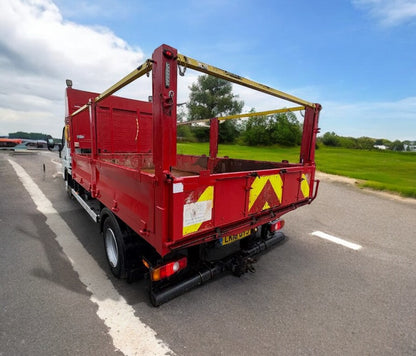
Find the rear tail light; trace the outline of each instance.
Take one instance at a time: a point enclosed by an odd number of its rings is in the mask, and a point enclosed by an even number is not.
[[[167,278],[184,269],[187,265],[187,259],[188,258],[184,257],[176,261],[172,261],[164,265],[155,268],[151,268],[150,271],[150,276],[152,281],[159,281],[163,279]]]
[[[285,223],[284,220],[282,220],[278,219],[280,220],[276,220],[270,223],[269,227],[269,231],[272,233],[277,231],[283,228]]]

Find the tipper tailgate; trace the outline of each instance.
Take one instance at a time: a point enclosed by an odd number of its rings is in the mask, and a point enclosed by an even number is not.
[[[173,243],[177,244],[180,240],[188,240],[198,236],[207,234],[220,236],[222,231],[243,230],[250,226],[256,227],[256,219],[261,216],[274,214],[278,218],[279,212],[301,201],[307,203],[312,196],[314,173],[314,167],[294,166],[286,169],[272,169],[259,172],[238,172],[226,174],[215,174],[204,177],[184,177],[174,182],[172,191],[173,197],[174,222]]]

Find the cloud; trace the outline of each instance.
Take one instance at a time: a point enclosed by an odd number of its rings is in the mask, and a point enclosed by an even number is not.
[[[0,83],[0,136],[17,130],[49,133],[58,137],[63,123],[64,107],[64,96],[65,78],[71,78],[74,82],[74,87],[101,92],[126,75],[146,59],[140,48],[133,48],[107,28],[84,26],[65,20],[57,6],[50,0],[3,0],[0,4]],[[134,86],[126,92],[145,99],[150,93],[150,79],[142,87]]]
[[[102,92],[140,64],[144,62],[145,56],[139,48],[133,48],[107,28],[96,26],[84,26],[65,19],[60,9],[50,0],[7,0],[0,3],[0,30],[3,35],[0,39],[0,136],[15,131],[45,132],[59,138],[63,123],[65,78],[73,79],[74,87],[91,91]],[[266,110],[292,105],[281,100],[241,87],[235,86],[235,90],[246,103],[245,112],[254,107],[258,110]],[[151,79],[144,77],[116,94],[145,100],[151,93]],[[200,73],[188,70],[185,77],[179,77],[178,103],[188,101],[189,87]],[[89,6],[91,12],[95,6]]]
[[[379,20],[382,25],[387,27],[399,25],[413,20],[416,18],[416,0],[352,0],[353,5],[360,9],[365,10],[369,12],[371,16]]]

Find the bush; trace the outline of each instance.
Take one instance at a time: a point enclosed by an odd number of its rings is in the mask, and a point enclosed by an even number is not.
[[[334,133],[336,132],[326,132],[323,136],[322,141],[324,145],[328,146],[332,146],[336,147],[340,146],[340,140],[339,136]]]
[[[276,144],[284,146],[295,146],[301,144],[302,134],[301,125],[293,113],[288,112],[288,113],[270,116],[254,117],[247,122],[243,136],[245,142],[249,145],[264,145],[264,146]]]
[[[178,140],[185,142],[196,142],[197,140],[193,132],[192,133],[192,128],[188,125],[181,125],[177,127],[177,136]]]
[[[189,128],[191,128],[191,131],[194,136],[198,141],[199,142],[209,142],[210,134],[209,130],[210,131],[209,127],[201,126],[194,126]]]

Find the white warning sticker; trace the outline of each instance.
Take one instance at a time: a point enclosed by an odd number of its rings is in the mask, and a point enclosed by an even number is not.
[[[181,193],[185,190],[184,189],[183,183],[174,183],[173,186],[173,194],[180,193]]]
[[[185,227],[203,223],[203,222],[211,220],[212,216],[212,212],[213,202],[211,199],[206,201],[201,201],[184,205],[183,218],[183,226]]]

